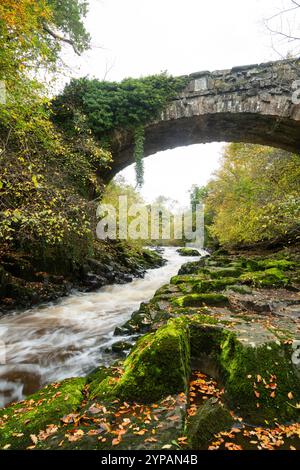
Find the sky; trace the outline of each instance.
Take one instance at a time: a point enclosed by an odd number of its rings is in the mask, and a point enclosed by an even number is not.
[[[66,54],[66,62],[71,64],[70,75],[95,77],[101,79],[120,81],[127,76],[138,77],[165,71],[173,75],[181,75],[204,70],[214,70],[230,68],[236,66],[278,60],[286,51],[287,46],[270,34],[264,23],[264,19],[271,17],[286,6],[290,0],[184,0],[90,0],[90,11],[85,23],[92,37],[92,49],[79,58],[71,59]],[[188,191],[193,184],[204,185],[217,168],[224,143],[213,143],[179,148],[160,153],[145,159],[145,184],[141,191],[142,196],[149,202],[162,194],[184,204],[188,203]],[[135,184],[134,167],[126,167],[122,174],[128,182]]]

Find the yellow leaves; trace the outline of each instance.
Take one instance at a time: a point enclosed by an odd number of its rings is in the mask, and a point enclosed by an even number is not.
[[[293,393],[291,392],[289,392],[288,395],[289,400],[292,400],[294,397]]]
[[[39,186],[38,179],[37,181],[37,176],[35,175],[32,176],[32,181],[34,185],[35,188],[38,188]]]

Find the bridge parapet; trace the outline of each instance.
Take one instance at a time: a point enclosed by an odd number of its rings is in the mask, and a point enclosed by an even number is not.
[[[266,63],[236,67],[230,69],[211,72],[207,71],[197,72],[190,75],[191,80],[181,96],[202,95],[243,91],[250,96],[258,91],[269,90],[269,94],[291,94],[292,90],[291,86],[294,81],[300,78],[300,61],[294,60],[287,60],[283,61],[271,62]]]
[[[291,117],[296,120],[300,120],[300,109],[292,101],[294,89],[293,84],[300,79],[300,61],[285,60],[254,65],[236,67],[232,69],[210,72],[206,71],[194,73],[189,76],[191,79],[186,88],[170,105],[162,114],[162,120],[177,119],[184,117],[209,113],[222,113],[226,112],[243,113],[258,113],[280,117]]]

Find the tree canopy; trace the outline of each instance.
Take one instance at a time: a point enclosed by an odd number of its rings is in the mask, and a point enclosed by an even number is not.
[[[280,150],[264,146],[245,144],[231,144],[226,147],[221,165],[215,176],[208,185],[206,201],[207,211],[213,214],[212,225],[210,231],[222,244],[242,244],[253,243],[265,240],[287,239],[291,237],[300,239],[300,156]]]

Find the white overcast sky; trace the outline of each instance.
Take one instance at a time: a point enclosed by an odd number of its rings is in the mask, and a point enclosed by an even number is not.
[[[223,69],[235,66],[280,59],[279,53],[284,54],[287,46],[275,40],[275,52],[271,37],[262,20],[271,16],[289,4],[289,0],[168,0],[90,0],[90,12],[87,19],[87,27],[92,36],[93,48],[78,59],[72,58],[71,75],[96,77],[100,79],[119,80],[129,76],[138,77],[167,70],[172,75],[188,74],[197,71]],[[223,144],[213,143],[179,148],[154,155],[145,159],[145,184],[141,192],[148,202],[162,194],[185,204],[188,200],[188,191],[192,184],[204,185],[217,167]],[[134,184],[134,169],[129,167],[121,173],[130,182]]]

